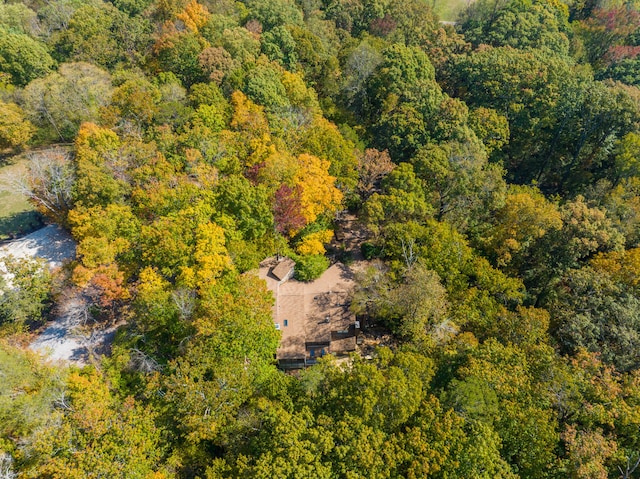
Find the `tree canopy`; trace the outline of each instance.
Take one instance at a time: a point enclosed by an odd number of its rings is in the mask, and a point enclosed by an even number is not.
[[[0,271],[0,478],[19,478],[401,478],[634,478],[640,471],[640,7],[637,1],[477,0],[441,20],[442,2],[387,0],[103,0],[0,1],[0,167],[19,160],[24,175],[6,182],[26,195],[38,214],[68,230],[76,242],[76,257],[55,270],[36,261],[4,257]],[[328,332],[332,345],[358,329],[353,354],[327,354],[326,343],[294,337],[293,316],[274,326],[274,315],[298,301],[288,293],[275,297],[255,272],[266,259],[294,258],[295,278],[275,291],[306,291],[296,306],[302,316],[322,301],[340,310],[350,327]],[[82,319],[81,331],[116,330],[107,355],[90,354],[83,365],[50,364],[24,347],[48,320],[69,312]],[[279,348],[287,338],[309,351],[309,367],[292,373],[278,368]],[[314,281],[336,262],[349,293]],[[327,317],[312,317],[304,328],[327,328]]]

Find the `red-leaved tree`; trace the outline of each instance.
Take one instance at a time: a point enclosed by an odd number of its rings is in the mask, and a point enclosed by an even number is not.
[[[306,221],[302,213],[302,206],[300,196],[300,188],[298,184],[293,188],[283,183],[276,192],[274,198],[274,211],[275,227],[278,232],[286,236],[290,236],[305,226]]]

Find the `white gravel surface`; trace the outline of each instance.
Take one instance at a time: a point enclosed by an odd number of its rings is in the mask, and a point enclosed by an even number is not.
[[[115,333],[115,327],[86,334],[81,331],[78,324],[64,317],[60,317],[50,323],[31,343],[28,348],[38,352],[49,359],[55,361],[71,362],[81,366],[87,364],[91,353],[101,354],[113,340]]]
[[[76,253],[75,243],[71,236],[64,230],[56,225],[49,225],[34,232],[22,238],[10,241],[4,244],[0,249],[0,257],[11,255],[17,258],[33,258],[37,257],[45,259],[51,268],[59,267],[65,259],[73,259]]]
[[[106,345],[110,343],[115,332],[115,328],[87,333],[80,325],[80,320],[72,315],[60,314],[57,318],[49,322],[30,344],[29,348],[40,353],[51,360],[71,362],[81,365],[87,362],[90,351],[99,351]],[[63,229],[55,225],[49,225],[22,238],[5,243],[0,248],[0,258],[10,255],[17,258],[43,258],[52,269],[60,267],[64,261],[74,259],[76,254],[76,245],[72,237]]]

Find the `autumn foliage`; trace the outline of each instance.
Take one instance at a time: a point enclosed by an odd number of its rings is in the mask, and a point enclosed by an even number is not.
[[[68,230],[76,242],[76,258],[51,271],[40,261],[4,257],[0,273],[0,478],[89,479],[339,478],[530,479],[636,478],[640,472],[640,16],[638,1],[477,0],[458,5],[412,0],[197,0],[13,1],[0,3],[0,166],[19,160],[23,173],[2,178],[0,195],[8,207],[19,191],[44,218]],[[48,319],[64,320],[83,343],[69,367],[47,362],[22,346],[49,329]],[[294,276],[273,295],[261,277],[274,257],[294,260]],[[0,216],[2,234],[17,234],[22,212]],[[94,348],[93,341],[104,336],[108,347]]]

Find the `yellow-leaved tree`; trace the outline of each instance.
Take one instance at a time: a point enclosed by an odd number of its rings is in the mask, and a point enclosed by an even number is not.
[[[618,251],[613,251],[605,253],[600,253],[591,260],[590,265],[601,274],[606,274],[615,281],[629,288],[637,288],[640,283],[640,248],[634,248],[626,250]]]
[[[122,202],[130,187],[123,172],[128,168],[127,158],[119,154],[122,143],[116,133],[111,130],[100,127],[92,123],[83,123],[75,140],[77,180],[74,187],[74,198],[77,204],[81,204],[88,207],[98,205],[106,206],[111,203]]]
[[[191,32],[197,33],[199,29],[206,25],[210,15],[206,6],[203,5],[194,0],[188,3],[183,11],[175,16],[180,19]]]
[[[231,97],[233,112],[230,123],[231,131],[223,131],[220,137],[221,144],[227,151],[235,152],[244,167],[250,167],[262,163],[268,157],[277,151],[270,133],[269,124],[263,108],[253,102],[240,91],[235,91]]]
[[[298,156],[298,170],[294,179],[294,184],[301,188],[301,195],[302,214],[308,223],[313,223],[320,215],[331,216],[339,209],[343,198],[343,194],[335,185],[336,177],[329,175],[329,170],[330,162],[308,154],[302,154]]]
[[[224,231],[221,227],[213,223],[204,223],[197,226],[195,250],[193,257],[195,261],[195,266],[188,271],[185,267],[182,271],[182,275],[188,287],[206,287],[211,285],[223,272],[231,267],[231,260],[226,249]]]
[[[0,149],[11,148],[24,148],[35,132],[35,128],[31,122],[26,119],[24,113],[20,107],[13,103],[7,103],[0,101]]]
[[[330,242],[333,236],[333,231],[329,230],[322,230],[310,234],[304,237],[300,244],[297,246],[296,250],[299,254],[306,255],[316,255],[318,254],[323,255],[326,251],[324,245]]]
[[[542,193],[535,187],[523,186],[511,186],[504,205],[496,214],[496,223],[483,240],[491,254],[495,255],[499,265],[509,265],[515,256],[524,251],[536,241],[552,230],[560,230],[563,225],[561,214],[556,204],[546,199]]]
[[[73,479],[106,477],[113,478],[159,479],[170,477],[157,467],[162,454],[160,431],[154,424],[155,414],[130,397],[123,400],[116,398],[109,389],[105,378],[93,369],[80,372],[72,372],[67,379],[67,390],[62,400],[62,405],[49,423],[34,433],[31,445],[32,467],[30,477],[68,478]]]

